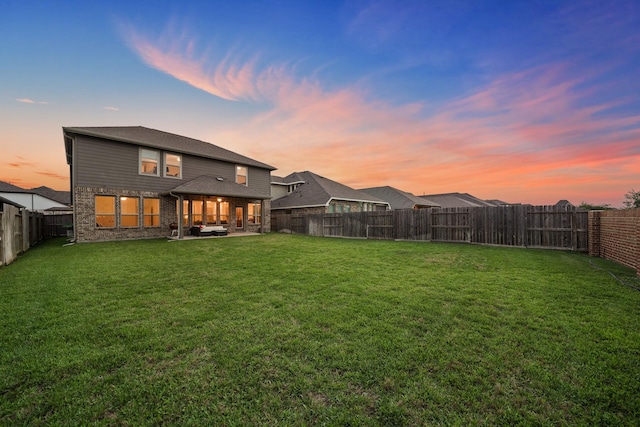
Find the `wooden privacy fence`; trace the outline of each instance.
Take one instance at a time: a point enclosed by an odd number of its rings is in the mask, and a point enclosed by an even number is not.
[[[5,265],[14,261],[19,254],[27,250],[32,246],[36,245],[43,238],[43,214],[20,209],[8,204],[2,204],[0,211],[0,265]]]
[[[306,214],[286,214],[272,213],[271,224],[272,231],[284,231],[315,236],[444,242],[461,242],[494,245],[561,249],[588,252],[588,212],[574,209],[561,209],[551,206],[516,205],[501,207],[411,209],[377,212]]]
[[[62,237],[67,236],[71,226],[73,222],[73,214],[58,214],[54,215],[48,215],[44,216],[44,238],[55,237]]]

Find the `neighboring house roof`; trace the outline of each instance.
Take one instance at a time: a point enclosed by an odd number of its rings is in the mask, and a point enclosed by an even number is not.
[[[1,196],[0,197],[0,204],[6,204],[14,206],[18,208],[23,209],[26,207],[13,201],[8,199]]]
[[[286,180],[292,175],[290,175],[286,178],[278,176],[272,175],[271,176],[271,184],[276,185],[280,185],[284,186],[294,184],[300,183],[304,183],[304,180],[297,181],[293,180]]]
[[[58,202],[66,205],[70,205],[71,201],[71,193],[68,191],[62,191],[54,190],[48,187],[44,186],[39,186],[41,187],[33,188],[29,191],[40,195],[47,198]]]
[[[26,190],[22,188],[9,183],[4,181],[0,181],[0,192],[19,192],[21,193],[26,191]]]
[[[511,204],[498,199],[490,199],[484,201],[492,204],[496,206],[508,206],[513,204]]]
[[[495,207],[496,205],[475,197],[467,193],[447,193],[443,194],[424,195],[419,197],[438,203],[442,208],[465,207]]]
[[[193,155],[272,170],[277,169],[271,166],[204,141],[140,126],[125,126],[121,127],[63,127],[64,134],[71,133],[117,141],[121,142]],[[65,141],[67,156],[67,164],[71,162],[71,151],[70,144]]]
[[[409,209],[427,207],[441,207],[438,203],[432,201],[425,198],[418,197],[412,194],[395,188],[390,186],[382,186],[380,187],[376,187],[360,189],[360,191],[363,191],[389,203],[392,209]]]
[[[331,200],[343,200],[388,205],[388,203],[376,197],[364,192],[360,191],[318,175],[309,171],[293,173],[284,178],[284,182],[289,183],[304,182],[304,184],[298,186],[293,192],[288,195],[272,201],[271,205],[271,209],[277,209],[310,207],[325,206],[329,204]]]
[[[563,200],[559,200],[555,205],[557,207],[572,207],[574,206],[572,203],[565,199],[561,199]]]
[[[71,201],[71,197],[70,192],[54,190],[45,186],[29,189],[25,189],[3,181],[0,181],[0,193],[12,193],[22,195],[37,195],[46,199],[53,203],[69,206]],[[16,204],[19,206],[25,208],[20,204]]]
[[[170,193],[175,194],[187,194],[208,195],[226,197],[241,197],[261,199],[265,199],[264,195],[244,185],[238,184],[234,182],[209,176],[201,176],[180,185],[171,190]]]

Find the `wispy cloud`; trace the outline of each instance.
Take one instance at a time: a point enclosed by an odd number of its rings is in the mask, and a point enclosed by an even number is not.
[[[119,111],[119,108],[111,106],[106,106],[102,108],[109,111]]]
[[[15,100],[18,102],[30,104],[40,104],[45,105],[49,103],[46,101],[35,101],[28,98],[19,98]]]
[[[581,64],[549,63],[518,72],[501,75],[463,96],[426,109],[421,102],[397,106],[375,96],[375,92],[349,86],[327,91],[319,80],[296,76],[294,70],[284,64],[259,65],[256,58],[245,59],[226,53],[218,59],[196,54],[195,39],[171,27],[157,41],[143,36],[130,27],[125,34],[133,50],[150,66],[213,95],[227,100],[264,103],[269,108],[249,119],[247,126],[217,132],[210,138],[275,165],[284,173],[304,169],[310,169],[354,187],[389,184],[411,192],[478,191],[480,196],[495,197],[494,191],[500,190],[500,197],[510,197],[512,201],[529,201],[535,197],[559,197],[564,193],[605,194],[612,178],[620,185],[629,185],[638,178],[640,159],[640,114],[619,111],[628,100],[607,98],[606,92],[609,88],[598,84],[598,70],[587,73],[580,71]]]
[[[232,53],[223,57],[211,68],[210,58],[198,54],[195,38],[191,37],[174,22],[157,38],[152,40],[129,25],[125,24],[120,25],[122,35],[133,51],[137,53],[143,61],[153,68],[166,73],[199,89],[224,99],[236,101],[241,100],[257,102],[266,99],[260,92],[260,86],[270,80],[272,76],[278,74],[278,70],[270,69],[263,70],[259,76],[256,69],[257,57],[241,63],[234,61]]]
[[[23,161],[17,161],[13,162],[9,162],[5,165],[12,168],[20,169],[21,168],[32,168],[38,165],[35,164],[35,163]]]
[[[36,174],[44,176],[65,182],[69,181],[69,176],[67,175],[62,175],[57,173],[45,171],[37,171]]]

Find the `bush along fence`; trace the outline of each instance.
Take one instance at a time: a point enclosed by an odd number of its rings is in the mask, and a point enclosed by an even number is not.
[[[559,209],[554,206],[515,205],[502,207],[408,209],[402,210],[332,214],[316,214],[292,215],[272,213],[272,231],[281,231],[319,236],[443,242],[460,242],[493,245],[559,249],[588,252],[588,212],[575,209]]]
[[[634,268],[640,278],[640,209],[625,209],[627,210],[595,211],[589,211],[589,255],[608,259],[630,267]]]

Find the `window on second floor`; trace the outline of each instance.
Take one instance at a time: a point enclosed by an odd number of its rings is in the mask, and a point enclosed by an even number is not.
[[[140,151],[140,165],[139,174],[159,176],[159,161],[160,159],[159,152],[155,150],[151,150],[142,148]]]
[[[248,185],[248,168],[245,166],[236,166],[236,183],[243,185]]]
[[[182,160],[181,155],[165,153],[164,157],[165,167],[165,177],[181,178],[182,166]]]

